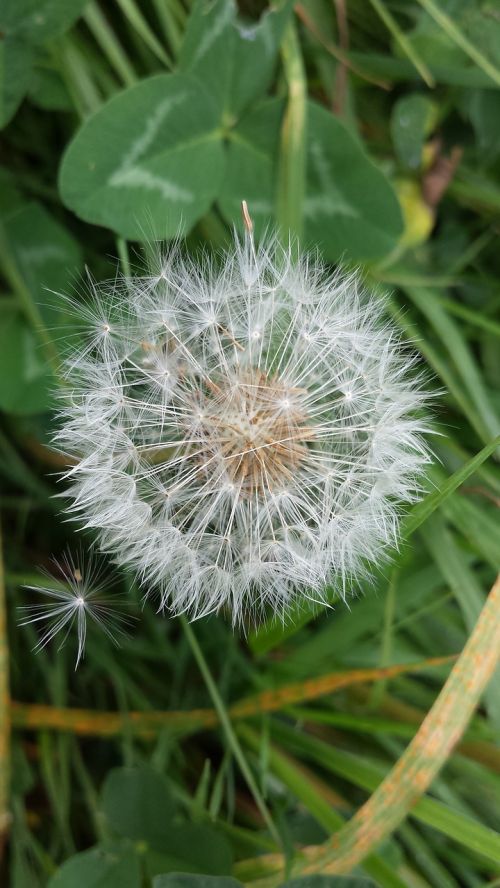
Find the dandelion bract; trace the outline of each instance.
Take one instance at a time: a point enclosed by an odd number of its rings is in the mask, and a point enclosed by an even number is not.
[[[249,614],[257,618],[267,610],[284,616],[293,602],[326,600],[328,587],[334,585],[342,596],[397,537],[399,505],[418,496],[418,477],[428,457],[422,434],[427,428],[421,413],[424,394],[413,356],[403,349],[391,325],[383,317],[383,302],[366,293],[357,276],[328,272],[313,255],[294,259],[294,250],[269,237],[256,249],[250,232],[224,256],[188,259],[178,245],[159,255],[156,269],[142,276],[93,287],[93,298],[82,307],[85,335],[67,357],[68,384],[57,445],[77,459],[67,473],[72,514],[99,533],[101,548],[135,569],[148,590],[157,590],[161,608],[198,617],[225,607],[236,624]]]

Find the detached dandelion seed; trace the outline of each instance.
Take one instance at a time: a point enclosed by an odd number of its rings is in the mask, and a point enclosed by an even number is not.
[[[271,611],[284,618],[292,605],[308,600],[325,602],[332,583],[343,596],[397,540],[399,504],[418,498],[420,471],[429,458],[422,434],[429,430],[421,409],[426,399],[414,356],[401,346],[394,328],[383,319],[383,301],[366,294],[356,274],[331,273],[311,254],[296,260],[293,245],[286,250],[272,237],[255,246],[250,218],[245,205],[246,237],[217,260],[204,255],[198,264],[183,255],[178,245],[159,255],[155,271],[146,276],[117,280],[93,291],[97,307],[85,306],[88,328],[85,340],[67,356],[69,384],[56,445],[78,461],[66,474],[71,514],[99,533],[101,547],[123,565],[134,568],[148,592],[158,590],[160,608],[197,617],[225,608],[235,624]]]
[[[50,600],[43,603],[23,606],[19,609],[24,613],[19,625],[24,626],[32,624],[43,629],[34,650],[38,652],[60,634],[64,633],[59,648],[64,645],[72,629],[76,628],[77,642],[76,670],[84,654],[87,632],[87,621],[91,620],[117,645],[120,636],[124,636],[124,627],[130,622],[130,618],[116,610],[113,598],[104,594],[109,581],[93,559],[89,557],[85,565],[82,558],[75,560],[70,553],[65,553],[60,561],[53,558],[54,572],[42,571],[47,581],[44,585],[24,587],[29,590],[45,596]]]

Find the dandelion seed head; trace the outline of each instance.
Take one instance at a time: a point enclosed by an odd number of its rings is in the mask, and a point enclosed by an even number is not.
[[[98,533],[102,549],[112,554],[118,563],[133,567],[148,591],[157,589],[161,609],[198,617],[225,608],[235,624],[271,611],[283,617],[296,602],[325,601],[333,584],[343,596],[397,540],[400,505],[419,498],[419,478],[429,455],[423,436],[428,429],[421,412],[426,399],[414,356],[400,344],[396,332],[383,316],[383,302],[365,291],[356,275],[328,272],[313,255],[294,259],[295,252],[268,238],[256,249],[248,225],[246,237],[220,258],[204,256],[196,263],[177,246],[158,258],[156,271],[93,289],[93,300],[83,310],[89,333],[67,356],[68,382],[56,443],[77,461],[66,474],[71,514]],[[98,333],[98,325],[111,327],[106,337]]]

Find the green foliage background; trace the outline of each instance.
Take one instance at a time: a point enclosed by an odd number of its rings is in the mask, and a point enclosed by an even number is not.
[[[319,844],[355,812],[401,755],[448,675],[449,662],[310,698],[305,681],[338,672],[413,663],[462,651],[500,566],[500,473],[494,440],[500,430],[500,252],[500,7],[497,0],[305,0],[265,9],[253,0],[156,0],[4,0],[0,7],[0,122],[3,128],[0,182],[0,460],[4,580],[8,627],[0,632],[0,677],[13,702],[0,702],[0,829],[4,834],[1,878],[13,888],[237,888],[267,875],[261,855],[278,851],[291,868],[298,847]],[[125,273],[148,256],[146,242],[185,233],[189,248],[224,246],[241,222],[240,200],[247,199],[258,238],[269,224],[319,250],[328,262],[361,267],[369,286],[388,292],[388,312],[431,370],[429,386],[435,391],[436,462],[428,477],[429,497],[407,517],[402,548],[350,604],[321,613],[301,612],[286,628],[271,622],[246,638],[235,637],[223,616],[188,625],[154,615],[129,576],[118,579],[140,615],[132,635],[117,650],[101,635],[89,635],[86,659],[75,674],[73,642],[33,655],[34,632],[19,628],[17,607],[28,599],[22,585],[36,582],[36,569],[76,540],[59,513],[58,459],[49,446],[59,351],[70,322],[58,293],[78,292],[85,265],[98,279],[113,275],[115,256]],[[351,878],[322,875],[264,883],[300,888],[452,888],[500,885],[500,683],[496,672],[457,752],[389,839],[371,849]],[[293,703],[244,718],[231,708],[236,700],[299,682]],[[215,709],[205,722],[193,711]]]

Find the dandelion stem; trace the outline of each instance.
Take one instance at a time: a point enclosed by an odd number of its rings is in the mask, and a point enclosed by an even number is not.
[[[127,241],[121,237],[117,237],[116,241],[118,254],[120,262],[121,270],[124,277],[129,278],[131,274],[130,262]]]
[[[303,204],[305,192],[306,162],[306,145],[307,89],[302,54],[295,26],[291,21],[286,31],[282,46],[282,60],[288,87],[288,100],[282,124],[277,204],[277,214],[282,236],[287,240],[291,232],[299,238],[302,233]]]
[[[259,810],[274,840],[281,846],[282,843],[269,811],[250,768],[234,730],[226,707],[220,695],[205,658],[191,626],[185,617],[181,616],[180,620],[185,634],[206,685],[229,745],[237,762]]]

